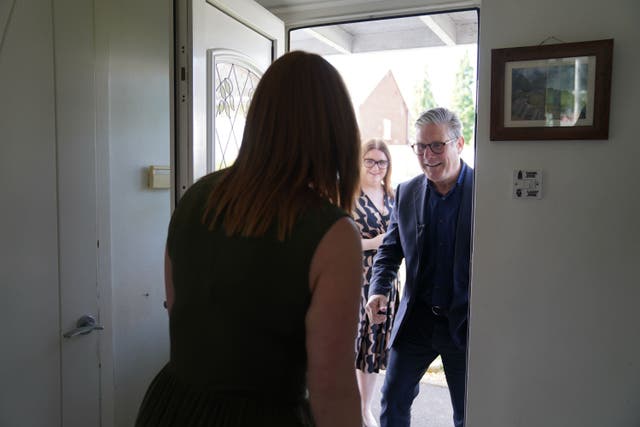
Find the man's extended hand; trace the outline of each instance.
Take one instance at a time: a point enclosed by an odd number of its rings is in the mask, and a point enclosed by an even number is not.
[[[368,300],[365,309],[371,323],[374,324],[379,324],[384,322],[387,317],[387,313],[388,297],[384,295],[371,295]]]

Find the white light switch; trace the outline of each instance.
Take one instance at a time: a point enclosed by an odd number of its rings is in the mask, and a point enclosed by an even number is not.
[[[149,188],[158,189],[170,189],[170,180],[171,172],[169,166],[150,166],[148,169],[148,182]]]
[[[513,198],[518,199],[525,199],[529,198],[542,199],[542,172],[539,170],[533,170],[515,169],[513,175]]]

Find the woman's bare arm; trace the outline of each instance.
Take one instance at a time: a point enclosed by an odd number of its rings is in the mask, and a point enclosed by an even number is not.
[[[384,238],[384,234],[380,234],[375,237],[371,238],[363,238],[361,239],[362,247],[363,251],[372,250],[377,250],[382,243]]]
[[[361,290],[362,270],[362,251],[359,232],[351,219],[343,218],[336,222],[323,237],[313,257],[310,270],[310,284],[313,297],[306,318],[306,344],[308,356],[308,384],[311,407],[317,427],[361,427],[360,400],[356,383],[354,363],[354,343],[358,320],[358,303]]]

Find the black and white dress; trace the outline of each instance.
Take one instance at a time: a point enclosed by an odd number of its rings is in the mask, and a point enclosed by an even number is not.
[[[377,250],[368,250],[363,252],[363,282],[360,305],[360,318],[355,346],[356,354],[356,368],[367,373],[377,373],[381,369],[386,369],[388,358],[388,344],[395,314],[398,306],[398,281],[394,283],[391,289],[387,310],[388,315],[386,321],[377,325],[371,325],[365,311],[365,306],[368,299],[369,287],[372,271],[372,263]],[[384,205],[383,213],[380,211],[365,193],[361,191],[355,207],[353,217],[360,230],[361,235],[363,239],[370,239],[386,232],[392,207],[392,200],[385,194],[383,201]]]

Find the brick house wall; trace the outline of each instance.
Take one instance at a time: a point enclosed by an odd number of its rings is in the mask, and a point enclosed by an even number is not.
[[[372,138],[382,138],[387,144],[398,145],[402,145],[407,144],[408,132],[408,109],[392,72],[388,71],[359,108],[359,123],[362,141],[364,142]]]

